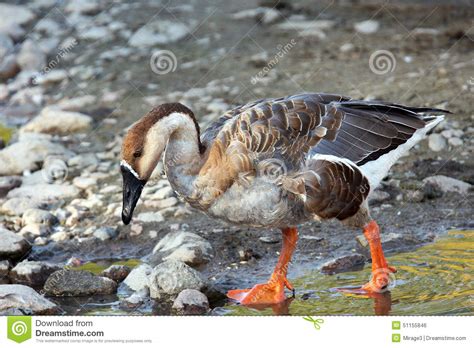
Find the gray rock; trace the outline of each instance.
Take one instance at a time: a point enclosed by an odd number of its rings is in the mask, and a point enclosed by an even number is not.
[[[28,23],[33,20],[36,16],[32,11],[25,6],[16,5],[3,3],[0,3],[0,10],[2,22],[2,25],[6,26],[12,24],[23,25]]]
[[[113,280],[117,282],[118,283],[122,282],[129,275],[131,271],[130,267],[129,267],[125,265],[111,265],[111,266],[104,270],[101,274],[103,276]]]
[[[21,26],[16,23],[6,23],[2,22],[0,22],[0,33],[7,35],[15,41],[13,42],[19,42],[25,36],[26,32]]]
[[[424,199],[424,194],[422,191],[418,190],[411,190],[405,192],[405,199],[410,202],[422,202]]]
[[[7,196],[9,198],[31,198],[44,201],[48,200],[69,199],[79,196],[80,190],[72,185],[60,184],[38,184],[34,185],[22,186],[21,187],[11,190]]]
[[[53,85],[61,82],[68,79],[68,75],[66,71],[62,69],[55,69],[43,75],[38,76],[35,81],[36,81],[36,83],[44,86],[47,85]]]
[[[456,179],[441,175],[436,175],[423,179],[423,183],[427,186],[432,186],[436,190],[438,190],[443,193],[457,193],[462,195],[466,195],[473,185]]]
[[[31,244],[22,237],[0,226],[0,259],[11,259],[15,260],[26,256],[31,249]]]
[[[44,286],[44,290],[47,295],[60,297],[71,296],[83,296],[98,295],[115,294],[117,287],[117,283],[111,279],[94,275],[93,273],[86,271],[76,271],[63,269],[55,272],[48,278]]]
[[[45,17],[36,23],[34,30],[40,32],[44,33],[48,35],[54,35],[60,31],[61,29],[60,25],[57,22],[50,18]]]
[[[363,269],[366,259],[364,255],[358,254],[350,254],[352,255],[347,255],[337,258],[326,263],[322,266],[321,271],[326,274],[333,274],[350,271],[358,270]]]
[[[159,212],[145,212],[138,214],[138,216],[136,218],[137,221],[149,223],[158,222],[162,222],[165,220],[164,219],[163,215]]]
[[[206,283],[198,272],[182,262],[170,260],[157,265],[153,270],[149,278],[150,297],[156,299],[157,299],[164,295],[178,295],[182,290],[189,289],[201,290],[206,287]]]
[[[254,19],[265,24],[270,24],[274,23],[279,20],[281,16],[279,11],[273,8],[263,7],[259,7],[254,9],[249,9],[240,11],[232,15],[233,18],[238,20],[243,19]]]
[[[73,180],[73,184],[77,187],[81,189],[89,189],[97,186],[97,179],[89,177],[75,177]]]
[[[22,216],[24,212],[30,209],[43,208],[47,206],[44,202],[40,201],[33,200],[29,198],[11,198],[4,203],[0,208],[0,212],[9,215],[18,216]]]
[[[7,56],[0,60],[0,80],[6,80],[11,78],[17,75],[20,70],[20,68],[17,62],[16,56],[13,54],[11,54]]]
[[[74,13],[78,13],[88,15],[92,15],[96,14],[101,11],[102,6],[100,1],[96,0],[72,0],[74,1],[69,1],[65,9],[67,11],[65,12]]]
[[[93,106],[96,103],[97,97],[92,95],[82,95],[84,96],[79,96],[74,98],[68,99],[63,99],[59,102],[56,104],[61,110],[70,111],[79,111],[87,107]]]
[[[345,43],[339,47],[340,52],[344,53],[348,53],[349,52],[354,51],[355,47],[356,46],[352,43],[348,42],[349,43]]]
[[[28,39],[22,45],[17,57],[17,62],[22,70],[31,71],[40,71],[46,67],[47,60],[46,53],[39,47],[38,43]]]
[[[89,129],[92,123],[92,118],[89,116],[81,113],[61,110],[55,107],[46,107],[41,111],[40,115],[36,117],[21,129],[22,132],[47,133],[48,134],[61,134],[65,135],[79,132],[83,132]]]
[[[61,145],[40,137],[30,136],[32,137],[23,137],[21,141],[12,144],[1,150],[0,151],[0,163],[3,163],[0,167],[0,176],[5,175],[9,175],[22,174],[23,172],[28,170],[33,171],[39,169],[41,165],[48,156],[55,156],[72,157],[73,153],[65,148]]]
[[[131,289],[135,291],[140,291],[143,289],[148,289],[148,279],[153,270],[153,268],[147,264],[141,264],[133,269],[123,282],[127,286]]]
[[[144,289],[134,292],[133,294],[126,298],[121,301],[120,305],[121,307],[130,308],[136,308],[141,305],[145,303],[145,301],[147,301],[149,295],[149,291],[148,288]]]
[[[115,238],[118,234],[118,230],[114,227],[106,226],[105,227],[101,227],[94,232],[93,235],[94,237],[99,239],[103,241]]]
[[[6,284],[10,283],[9,277],[9,273],[11,266],[10,262],[7,260],[1,260],[0,263],[0,284]]]
[[[159,241],[153,250],[153,260],[152,264],[156,264],[162,261],[174,260],[183,262],[191,266],[197,266],[208,262],[212,259],[214,255],[212,247],[210,243],[199,235],[189,232],[179,231],[181,232],[173,232],[169,233]]]
[[[13,42],[10,37],[1,33],[0,34],[0,61],[1,61],[9,54],[13,52],[14,45]]]
[[[0,198],[2,198],[6,196],[9,191],[21,185],[22,181],[21,177],[17,176],[3,176],[5,177],[0,177]]]
[[[52,315],[60,313],[61,309],[57,305],[46,299],[35,291],[34,289],[24,285],[0,285],[0,312],[7,312],[13,310],[19,311],[23,314],[32,315]]]
[[[447,148],[447,141],[441,134],[435,133],[428,135],[428,142],[429,148],[433,151],[438,152],[443,150]]]
[[[98,40],[105,41],[110,40],[111,36],[112,35],[113,36],[110,31],[107,27],[101,26],[94,26],[92,27],[80,32],[80,39],[85,40],[97,41]]]
[[[368,198],[369,204],[380,204],[389,200],[390,200],[390,194],[387,192],[381,190],[375,189],[377,190],[372,191],[369,196]]]
[[[82,169],[83,169],[90,166],[95,166],[99,164],[100,162],[96,155],[92,153],[88,153],[86,154],[82,154],[75,156],[71,158],[67,161],[68,166],[78,167]]]
[[[71,235],[65,231],[60,231],[56,232],[50,236],[50,239],[55,242],[63,242],[69,240],[71,237]]]
[[[208,298],[204,294],[197,290],[191,289],[186,289],[181,291],[175,300],[172,307],[175,310],[180,314],[189,315],[201,315],[207,313],[209,310],[209,303]]]
[[[361,22],[355,23],[354,27],[356,31],[356,32],[364,34],[372,34],[378,31],[380,24],[378,21],[374,20],[366,20]]]
[[[174,196],[174,192],[172,188],[170,186],[166,186],[157,190],[155,193],[147,195],[147,199],[152,199],[152,200],[156,199],[159,200],[163,200]]]
[[[184,23],[165,20],[157,20],[146,24],[134,33],[129,40],[129,44],[134,47],[148,47],[162,44],[166,44],[178,41],[186,37],[192,31]]]
[[[37,237],[49,235],[51,231],[49,226],[42,225],[34,223],[35,224],[30,224],[25,226],[20,230],[18,234],[26,239],[31,242],[35,240]]]
[[[26,285],[31,287],[36,288],[42,287],[50,275],[61,268],[60,266],[52,264],[47,262],[39,261],[29,261],[25,260],[15,266],[10,272],[10,278],[12,283]]]
[[[448,139],[449,146],[450,145],[454,147],[458,147],[463,145],[463,140],[460,138],[456,137],[452,137]]]
[[[45,210],[40,209],[36,209],[32,208],[34,209],[29,209],[24,212],[22,218],[22,225],[39,224],[49,226],[53,226],[59,223],[59,221],[56,216],[49,212]]]

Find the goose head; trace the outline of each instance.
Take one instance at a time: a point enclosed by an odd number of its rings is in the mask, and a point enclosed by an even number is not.
[[[190,109],[183,105],[178,103],[168,103],[155,107],[138,121],[130,127],[123,141],[122,147],[120,168],[123,179],[123,197],[122,220],[125,224],[129,224],[132,218],[134,210],[144,187],[162,156],[171,137],[176,138],[179,130],[193,122],[197,132],[197,140],[193,139],[200,147],[199,136],[199,129],[193,113]]]

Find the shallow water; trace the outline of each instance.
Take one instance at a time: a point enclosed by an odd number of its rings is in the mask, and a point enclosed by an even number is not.
[[[391,279],[390,290],[378,295],[374,298],[358,295],[345,294],[338,292],[333,288],[361,285],[370,278],[370,263],[361,271],[348,272],[336,275],[325,275],[316,270],[296,279],[290,279],[297,290],[295,298],[288,299],[286,303],[277,306],[258,309],[245,307],[229,302],[221,307],[213,308],[212,315],[272,315],[276,314],[289,315],[459,315],[472,315],[474,311],[474,231],[451,231],[445,236],[440,238],[434,243],[423,246],[414,251],[389,255],[388,259],[391,265],[396,267],[398,271]],[[118,295],[89,298],[75,298],[53,299],[69,314],[94,315],[159,315],[168,314],[169,306],[165,308],[149,303],[133,310],[124,310],[119,305],[119,299],[127,294],[119,291]],[[94,263],[88,263],[78,268],[98,274],[111,264],[124,264],[133,267],[139,264],[138,260],[115,261],[111,260],[104,260]]]
[[[303,277],[291,280],[297,290],[295,299],[282,306],[260,310],[231,304],[219,309],[217,312],[228,315],[264,315],[279,314],[302,315],[466,315],[474,314],[474,231],[451,231],[434,243],[422,247],[414,251],[388,256],[389,263],[397,268],[397,272],[391,280],[390,290],[374,298],[345,294],[335,291],[334,287],[354,286],[364,284],[370,278],[370,264],[362,271],[344,273],[331,276],[322,274],[318,271],[311,272]]]

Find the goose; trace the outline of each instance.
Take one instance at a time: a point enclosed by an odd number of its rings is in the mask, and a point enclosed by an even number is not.
[[[279,98],[259,100],[231,109],[209,126],[202,135],[194,113],[187,107],[179,103],[167,103],[155,107],[129,128],[123,140],[120,167],[123,180],[123,200],[122,219],[124,224],[129,224],[143,188],[163,155],[165,173],[173,190],[189,204],[211,216],[233,224],[262,228],[280,228],[282,233],[282,247],[276,266],[268,281],[248,289],[229,290],[226,296],[244,305],[278,304],[286,300],[285,289],[294,292],[294,288],[287,278],[288,267],[298,239],[297,225],[305,222],[337,219],[347,226],[361,229],[369,244],[372,262],[372,274],[368,283],[353,289],[354,293],[379,293],[388,287],[389,276],[397,270],[388,264],[382,249],[379,226],[369,213],[368,197],[387,174],[392,165],[442,120],[449,111],[426,107],[410,107],[388,102],[357,100],[337,94],[306,93]]]

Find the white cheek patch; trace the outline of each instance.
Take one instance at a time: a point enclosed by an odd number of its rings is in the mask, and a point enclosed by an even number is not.
[[[139,174],[124,160],[123,159],[120,163],[120,165],[128,169],[136,178],[140,180]]]

